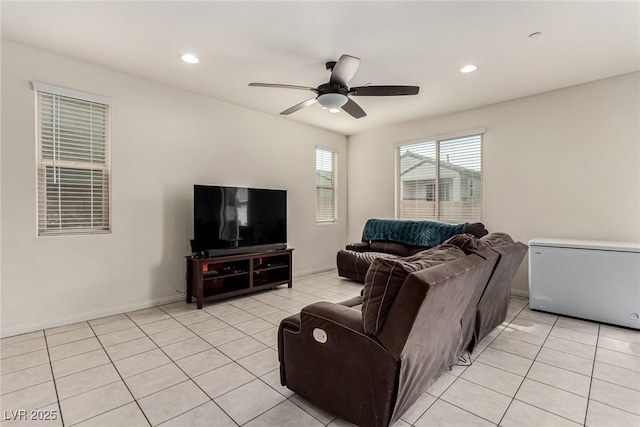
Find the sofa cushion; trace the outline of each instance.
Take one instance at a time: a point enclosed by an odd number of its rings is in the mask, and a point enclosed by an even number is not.
[[[478,238],[485,236],[489,233],[488,232],[485,227],[483,223],[477,222],[479,223],[467,223],[467,225],[465,229],[465,233],[470,234]]]
[[[366,275],[362,307],[363,327],[366,333],[376,335],[382,328],[388,311],[402,285],[409,274],[440,264],[460,258],[465,256],[464,252],[458,247],[451,245],[441,245],[425,250],[415,255],[409,257],[396,259],[378,258],[373,261]]]
[[[405,257],[409,255],[409,251],[407,245],[401,243],[386,241],[374,241],[370,243],[370,247],[372,251],[379,252],[388,253],[398,255],[402,257]]]
[[[487,235],[478,240],[486,244],[490,247],[495,247],[502,246],[508,244],[514,243],[513,239],[506,233],[495,232]]]
[[[430,249],[430,247],[418,246],[408,245],[408,256],[411,256],[428,249]]]
[[[348,250],[342,250],[337,253],[337,264],[339,275],[343,277],[347,277],[360,282],[364,283],[366,274],[371,263],[377,258],[398,258],[398,255],[378,252],[359,252]]]
[[[476,251],[480,248],[489,247],[488,243],[479,239],[471,234],[458,234],[446,240],[443,244],[447,244],[455,246],[463,250],[467,254],[472,253]]]
[[[456,246],[463,250],[466,253],[475,253],[483,248],[492,248],[514,243],[513,239],[506,233],[495,232],[487,235],[481,238],[478,238],[469,234],[459,234],[448,239],[443,243]]]

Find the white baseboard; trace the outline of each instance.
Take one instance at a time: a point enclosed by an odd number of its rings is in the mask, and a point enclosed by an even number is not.
[[[178,295],[151,300],[99,310],[53,319],[46,320],[9,328],[0,329],[0,337],[7,337],[51,328],[99,318],[128,312],[156,306],[187,299],[185,296]]]
[[[529,294],[528,290],[517,289],[515,288],[511,288],[511,295],[519,297],[529,298]]]
[[[324,266],[326,267],[321,267],[302,271],[298,271],[294,273],[294,279],[297,278],[309,275],[323,272],[332,270],[336,270],[336,266]]]

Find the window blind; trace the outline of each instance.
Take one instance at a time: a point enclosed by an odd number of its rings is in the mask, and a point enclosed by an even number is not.
[[[104,103],[82,98],[82,94],[78,94],[64,89],[57,91],[55,87],[33,84],[37,94],[38,193],[38,235],[109,232],[110,228],[110,190],[109,133],[110,106]]]
[[[336,222],[336,172],[337,154],[335,150],[326,148],[316,147],[316,221],[319,223],[332,222]]]
[[[434,220],[451,223],[472,222],[481,221],[483,216],[482,175],[482,134],[471,135],[446,139],[399,145],[396,150],[396,218],[412,220]]]

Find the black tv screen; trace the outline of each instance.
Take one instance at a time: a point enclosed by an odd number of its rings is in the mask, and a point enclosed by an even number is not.
[[[253,247],[285,247],[287,242],[287,194],[285,190],[279,190],[233,187],[194,185],[194,239],[193,250],[199,252],[220,249],[245,248],[249,250]]]

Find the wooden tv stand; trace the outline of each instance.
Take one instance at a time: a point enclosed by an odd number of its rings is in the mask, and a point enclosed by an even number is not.
[[[269,251],[211,257],[187,257],[187,289],[186,302],[190,304],[194,296],[197,301],[197,308],[201,309],[204,301],[211,301],[273,288],[286,283],[290,289],[292,285],[292,249],[282,249]]]

